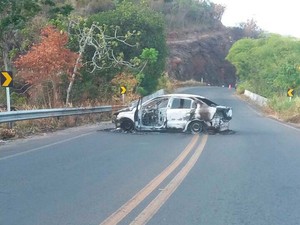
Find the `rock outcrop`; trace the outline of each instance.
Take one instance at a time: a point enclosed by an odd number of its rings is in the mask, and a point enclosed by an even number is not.
[[[180,81],[192,80],[201,81],[211,85],[216,85],[220,86],[225,85],[234,85],[236,81],[235,68],[225,58],[227,55],[229,50],[234,42],[243,37],[242,33],[237,32],[237,29],[225,28],[218,31],[207,33],[187,34],[186,37],[179,38],[177,34],[169,34],[168,41],[167,43],[169,48],[169,56],[167,64],[167,70],[169,77],[173,78]]]

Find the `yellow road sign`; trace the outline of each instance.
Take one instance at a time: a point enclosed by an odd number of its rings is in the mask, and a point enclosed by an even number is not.
[[[1,71],[1,86],[6,87],[11,87],[13,86],[13,82],[12,73],[11,71]]]
[[[294,95],[294,89],[290,88],[289,87],[287,94],[288,97],[293,97]]]
[[[121,94],[125,94],[127,90],[126,87],[127,86],[121,86],[120,88],[120,92]]]

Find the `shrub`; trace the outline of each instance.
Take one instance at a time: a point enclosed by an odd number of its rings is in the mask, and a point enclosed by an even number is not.
[[[268,104],[271,109],[276,112],[277,116],[281,119],[288,122],[299,123],[300,121],[300,97],[296,97],[291,100],[287,97],[286,96],[282,96],[278,97],[278,96],[270,99]]]

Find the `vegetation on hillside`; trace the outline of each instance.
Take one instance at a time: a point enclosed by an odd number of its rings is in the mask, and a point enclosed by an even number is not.
[[[14,75],[14,86],[11,90],[11,104],[19,108],[29,107],[29,108],[77,106],[105,103],[117,103],[121,101],[119,90],[121,84],[129,87],[127,95],[135,98],[139,95],[146,95],[156,90],[171,85],[165,73],[166,61],[168,54],[166,39],[174,34],[180,33],[183,38],[187,33],[207,32],[222,29],[221,19],[226,8],[221,5],[215,4],[208,0],[149,0],[145,1],[137,0],[126,0],[122,1],[108,0],[0,0],[0,64],[1,70],[12,70]],[[261,36],[261,31],[256,25],[254,19],[242,24],[235,31],[249,37],[236,42],[231,49],[226,59],[236,67],[240,87],[244,87],[264,96],[272,98],[279,95],[286,95],[287,88],[294,88],[296,93],[300,88],[300,44],[297,39],[275,35]],[[0,88],[0,105],[6,105],[5,88]]]
[[[285,37],[277,35],[269,35],[256,39],[242,39],[236,42],[229,51],[227,58],[236,68],[236,74],[241,84],[247,87],[251,91],[269,98],[280,95],[286,95],[288,88],[299,89],[300,87],[300,40],[290,37]]]
[[[236,74],[239,80],[238,88],[242,93],[242,89],[247,89],[253,92],[268,98],[269,100],[269,107],[276,112],[277,116],[286,120],[296,122],[300,122],[300,115],[299,98],[296,97],[300,90],[300,40],[292,37],[285,37],[277,35],[267,35],[257,39],[242,39],[236,42],[229,51],[227,58],[236,68]],[[294,88],[294,95],[292,99],[287,97],[287,91]]]
[[[167,79],[164,73],[168,50],[166,44],[167,32],[192,30],[196,31],[213,29],[221,25],[220,21],[225,8],[205,0],[200,1],[188,0],[154,1],[144,1],[134,0],[130,1],[66,0],[3,0],[0,4],[0,26],[1,30],[0,41],[0,66],[5,70],[12,70],[14,74],[14,86],[11,90],[12,104],[16,106],[26,104],[42,107],[70,105],[82,105],[86,102],[110,101],[117,98],[119,94],[119,87],[113,86],[112,80],[120,74],[127,74],[129,83],[133,76],[136,80],[136,86],[131,90],[133,94],[144,95],[148,94],[168,83]],[[67,43],[61,42],[61,46],[57,49],[57,43],[45,40],[42,30],[51,24],[53,31],[70,41]],[[66,67],[59,67],[57,62],[63,62],[62,58],[67,56],[58,50],[68,48],[78,55],[77,60]],[[30,67],[30,62],[43,58],[40,63],[47,61],[47,65],[43,66],[35,64]],[[5,97],[4,88],[0,88],[0,102],[5,106]],[[34,51],[40,45],[46,46],[50,51]],[[52,64],[44,58],[55,59]],[[57,57],[53,57],[53,52]]]

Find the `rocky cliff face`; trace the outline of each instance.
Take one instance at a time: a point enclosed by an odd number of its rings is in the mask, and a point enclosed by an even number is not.
[[[169,56],[167,64],[167,71],[170,77],[180,81],[191,80],[202,81],[208,84],[215,85],[234,85],[236,81],[235,68],[229,62],[225,60],[229,50],[234,42],[243,37],[243,34],[234,29],[225,28],[218,31],[207,33],[188,34],[184,37],[179,38],[177,34],[169,34],[168,40],[169,52]]]

